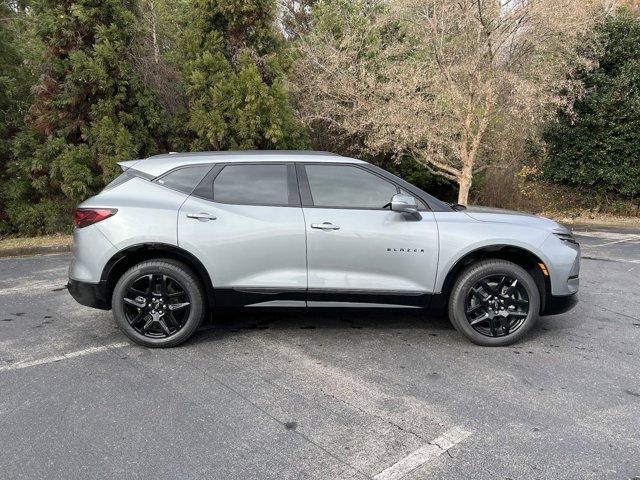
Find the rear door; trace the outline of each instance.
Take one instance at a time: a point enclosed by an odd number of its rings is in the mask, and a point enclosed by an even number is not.
[[[181,207],[178,218],[178,235],[179,245],[192,253],[202,261],[212,280],[218,305],[237,305],[304,306],[307,279],[306,270],[305,227],[296,180],[295,167],[293,163],[262,162],[258,163],[231,163],[218,165],[211,170]]]
[[[400,213],[390,211],[387,205],[395,193],[405,193],[393,182],[357,164],[336,164],[319,163],[297,165],[307,234],[308,306],[380,304],[393,305],[425,306],[434,287],[438,257],[438,231],[433,213],[421,202],[421,219],[412,218]]]

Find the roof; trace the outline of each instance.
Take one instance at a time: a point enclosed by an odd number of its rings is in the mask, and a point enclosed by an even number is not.
[[[345,157],[328,152],[314,151],[261,150],[250,150],[246,151],[228,151],[194,152],[182,153],[174,152],[152,156],[146,159],[118,162],[124,169],[133,168],[153,176],[158,176],[174,168],[186,165],[194,164],[250,162],[271,162],[275,161],[290,162],[302,162],[309,161],[325,163],[367,163],[361,160]]]

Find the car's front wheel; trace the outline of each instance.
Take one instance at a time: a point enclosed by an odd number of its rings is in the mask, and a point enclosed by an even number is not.
[[[521,267],[511,262],[498,259],[488,259],[472,264],[461,273],[454,284],[449,300],[449,318],[456,329],[474,343],[486,346],[502,346],[514,343],[521,339],[538,319],[540,305],[540,294],[535,281],[529,273]]]
[[[113,292],[112,301],[113,314],[116,322],[124,333],[136,343],[150,347],[170,347],[178,345],[188,339],[202,322],[205,310],[203,290],[197,277],[187,266],[180,262],[167,259],[160,259],[141,262],[127,270],[118,281]]]

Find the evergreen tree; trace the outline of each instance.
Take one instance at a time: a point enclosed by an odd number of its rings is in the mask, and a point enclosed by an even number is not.
[[[2,0],[0,4],[0,185],[4,184],[7,179],[6,169],[10,161],[11,155],[11,144],[14,137],[23,125],[23,119],[29,96],[29,88],[32,81],[28,68],[24,65],[25,53],[22,48],[24,38],[20,38],[24,27],[23,19],[25,15],[23,9],[16,8],[6,0]],[[4,196],[0,190],[0,234],[7,229],[6,224],[4,201]]]
[[[608,17],[597,27],[594,39],[586,44],[587,49],[596,44],[601,55],[596,59],[598,67],[579,71],[577,75],[584,85],[586,95],[575,103],[572,114],[561,112],[557,120],[546,129],[545,136],[548,146],[548,157],[544,166],[544,173],[549,179],[583,188],[587,191],[616,194],[632,198],[640,196],[640,20],[623,10],[620,15]]]
[[[23,58],[18,45],[17,30],[13,24],[18,21],[18,13],[11,9],[7,0],[3,0],[0,4],[0,168],[5,164],[10,152],[10,141],[20,125],[21,115],[24,111],[24,103],[28,94],[28,74],[23,65]]]
[[[40,79],[33,88],[34,98],[27,119],[27,127],[14,140],[15,163],[11,168],[14,178],[7,190],[11,202],[8,213],[14,227],[24,232],[58,230],[65,224],[69,207],[90,195],[118,173],[117,161],[146,156],[162,149],[163,116],[152,95],[132,67],[128,49],[138,34],[137,4],[132,1],[110,0],[35,0],[33,7],[33,20],[37,35],[44,47],[44,56],[39,67]]]
[[[188,17],[189,21],[182,38],[183,52],[183,75],[190,108],[189,125],[197,137],[190,147],[195,150],[212,149],[216,150],[261,148],[266,149],[302,148],[306,143],[303,127],[295,120],[289,107],[284,77],[285,66],[281,52],[283,40],[275,25],[275,0],[236,1],[232,0],[192,0]]]

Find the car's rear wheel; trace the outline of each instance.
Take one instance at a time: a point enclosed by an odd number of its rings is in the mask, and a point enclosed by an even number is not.
[[[456,280],[449,299],[449,317],[454,327],[474,343],[486,346],[503,346],[517,342],[526,334],[538,318],[540,306],[540,294],[535,281],[529,273],[521,267],[511,262],[498,259],[481,260],[467,267]]]
[[[204,316],[204,296],[202,287],[196,275],[183,263],[172,260],[159,259],[141,262],[125,272],[116,284],[112,298],[113,315],[120,328],[130,339],[139,344],[151,347],[172,347],[184,342],[192,335],[201,323]]]

